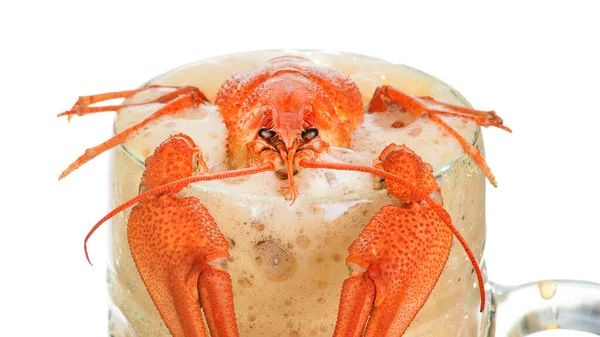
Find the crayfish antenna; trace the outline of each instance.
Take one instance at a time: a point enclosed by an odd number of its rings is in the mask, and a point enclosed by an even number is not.
[[[454,226],[450,217],[443,207],[423,192],[413,184],[406,180],[396,175],[374,167],[352,164],[324,162],[319,162],[311,160],[301,160],[299,165],[306,168],[318,168],[338,170],[355,171],[369,173],[394,182],[410,190],[414,195],[423,200],[431,207],[453,233],[464,249],[475,271],[477,277],[481,300],[480,308],[480,312],[483,312],[485,305],[485,292],[483,278],[482,274],[476,259],[469,247],[466,241]]]
[[[295,202],[297,197],[297,193],[296,188],[294,185],[294,179],[293,181],[294,175],[294,171],[293,164],[291,160],[289,160],[287,164],[287,170],[288,178],[290,193],[290,199],[291,201],[290,206],[292,206]]]
[[[190,184],[194,182],[216,180],[244,176],[274,170],[274,166],[271,162],[260,166],[228,171],[212,174],[207,174],[183,178],[154,188],[144,192],[136,196],[122,204],[103,217],[101,220],[96,223],[86,236],[84,240],[84,250],[87,261],[92,265],[87,248],[87,243],[89,239],[100,226],[115,215],[128,208],[155,195],[178,191]]]

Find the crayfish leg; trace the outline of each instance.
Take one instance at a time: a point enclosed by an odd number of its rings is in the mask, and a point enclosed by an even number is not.
[[[389,85],[385,85],[377,88],[371,101],[369,106],[368,113],[386,111],[388,101],[397,104],[405,111],[416,117],[427,115],[430,120],[438,124],[447,132],[458,141],[463,150],[469,155],[480,168],[493,186],[497,186],[495,178],[485,160],[478,149],[466,140],[439,117],[439,115],[443,115],[471,120],[484,127],[493,126],[512,133],[511,129],[503,125],[503,120],[493,111],[482,111],[440,102],[428,96],[416,97],[403,92]]]
[[[468,142],[457,132],[449,125],[436,115],[430,115],[429,116],[430,120],[434,121],[457,140],[463,149],[472,159],[478,166],[493,186],[497,188],[497,182],[495,177],[480,151],[473,145]]]
[[[370,307],[373,307],[363,336],[402,336],[431,293],[443,270],[450,252],[453,238],[452,232],[433,210],[428,206],[413,202],[407,206],[387,205],[379,211],[349,248],[350,255],[347,260],[348,266],[359,266],[366,270],[362,273],[355,273],[344,282],[340,304],[340,308],[334,336],[341,337],[360,336],[363,331]]]
[[[439,114],[444,114],[457,117],[468,118],[468,116],[475,118],[481,118],[479,119],[472,119],[475,121],[479,121],[478,125],[487,126],[492,125],[503,129],[507,128],[503,126],[503,119],[496,114],[495,111],[487,111],[477,110],[470,108],[462,106],[447,103],[435,100],[432,96],[419,96],[418,98],[422,100],[430,102],[434,104],[443,108],[447,109],[446,111],[442,110],[435,109],[431,109]]]
[[[106,93],[84,96],[80,96],[71,109],[57,115],[57,117],[67,116],[69,121],[74,115],[81,116],[91,113],[99,112],[116,111],[126,106],[118,105],[114,105],[94,107],[90,107],[90,105],[114,99],[127,99],[140,92],[152,89],[157,89],[161,88],[170,89],[180,89],[179,87],[171,86],[152,85],[147,87],[130,90]],[[126,105],[128,106],[139,105],[139,104]],[[143,104],[150,103],[151,102],[147,102]]]
[[[198,89],[194,87],[184,87],[169,93],[168,93],[148,103],[167,103],[165,105],[140,122],[130,127],[99,145],[88,149],[66,169],[59,175],[59,180],[65,177],[78,168],[90,160],[102,153],[124,142],[130,135],[139,130],[148,123],[156,120],[166,115],[171,115],[191,107],[196,107],[208,101],[203,93]],[[119,106],[120,109],[128,106]],[[114,95],[119,93],[110,93]],[[108,106],[110,108],[115,106]]]

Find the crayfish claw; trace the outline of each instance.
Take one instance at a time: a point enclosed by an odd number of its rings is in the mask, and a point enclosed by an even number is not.
[[[355,336],[366,327],[364,336],[401,336],[428,299],[444,268],[451,249],[453,233],[429,206],[413,202],[408,206],[386,205],[373,218],[349,249],[348,265],[356,264],[362,267],[368,266],[364,273],[356,273],[344,282],[337,323],[334,336],[338,337]]]

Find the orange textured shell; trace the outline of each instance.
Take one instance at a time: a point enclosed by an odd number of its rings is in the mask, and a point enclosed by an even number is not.
[[[182,134],[177,134],[164,141],[155,151],[152,155],[146,158],[145,163],[145,169],[142,176],[140,186],[146,186],[150,188],[154,188],[176,180],[192,176],[193,172],[193,167],[194,153],[199,151],[194,142],[189,136]]]
[[[267,61],[263,66],[235,74],[222,85],[216,97],[215,103],[219,108],[229,133],[228,138],[228,149],[230,157],[230,167],[235,168],[246,165],[248,158],[246,145],[255,139],[260,128],[267,127],[297,135],[306,127],[316,127],[322,140],[333,146],[349,147],[351,133],[362,123],[364,111],[359,89],[353,80],[341,72],[316,64],[304,58],[293,56],[284,56]]]
[[[396,175],[407,181],[413,182],[426,196],[436,191],[441,199],[441,189],[434,178],[432,166],[428,163],[424,162],[414,151],[404,145],[398,145],[392,142],[382,152],[374,166]],[[421,200],[406,188],[398,184],[391,181],[386,182],[388,193],[404,203],[408,203],[415,200]]]
[[[395,205],[386,205],[372,218],[363,231],[350,247],[347,263],[353,263],[368,268],[372,265],[377,265],[376,274],[372,277],[376,287],[375,309],[371,315],[364,336],[383,336],[382,331],[389,332],[384,336],[401,336],[424,304],[443,271],[451,249],[453,237],[452,232],[430,206],[411,202],[406,208]],[[374,269],[369,269],[370,274]]]

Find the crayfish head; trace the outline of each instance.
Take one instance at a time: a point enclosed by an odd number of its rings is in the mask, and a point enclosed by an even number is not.
[[[315,159],[318,155],[328,145],[318,138],[318,129],[314,127],[309,127],[303,130],[292,131],[288,129],[278,129],[263,127],[258,132],[257,138],[249,145],[255,163],[262,164],[269,162],[276,168],[275,175],[278,179],[289,181],[289,186],[285,189],[289,192],[287,196],[293,201],[296,197],[296,193],[293,180],[293,176],[299,172],[300,168],[299,162],[303,159]]]
[[[172,135],[158,146],[152,155],[146,158],[145,163],[145,168],[139,188],[140,193],[171,182],[179,179],[189,177],[201,173],[207,169],[200,150],[189,136],[182,134]]]

